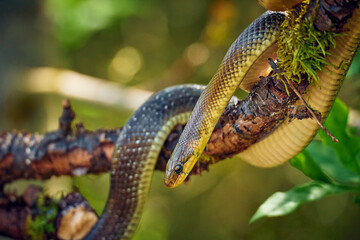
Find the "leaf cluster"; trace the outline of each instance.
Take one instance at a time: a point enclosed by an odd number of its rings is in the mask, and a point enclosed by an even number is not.
[[[315,201],[332,194],[336,194],[344,192],[360,193],[360,137],[353,134],[351,130],[347,126],[347,122],[348,110],[345,104],[339,100],[336,100],[333,109],[324,125],[339,139],[339,143],[333,143],[323,130],[318,135],[320,140],[315,140],[300,154],[290,161],[292,165],[301,171],[314,181],[301,185],[297,186],[286,192],[278,192],[269,197],[259,208],[250,221],[253,222],[264,217],[282,216],[291,213],[304,203]],[[354,201],[355,203],[360,201]]]

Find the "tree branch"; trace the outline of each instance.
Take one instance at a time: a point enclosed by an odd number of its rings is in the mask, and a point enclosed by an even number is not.
[[[55,131],[41,135],[24,132],[8,132],[0,133],[0,186],[19,178],[32,179],[46,179],[54,175],[82,175],[92,173],[96,174],[109,171],[115,143],[121,131],[121,127],[116,129],[100,129],[96,131],[86,130],[82,124],[77,124],[74,132],[71,127],[75,114],[71,108],[70,103],[67,99],[63,104],[63,111],[59,121],[59,128]],[[235,99],[227,106],[216,127],[203,154],[203,160],[194,170],[191,174],[198,174],[202,171],[208,169],[208,165],[239,153],[257,141],[284,119],[288,111],[288,105],[294,103],[297,99],[295,94],[287,95],[282,83],[271,74],[267,78],[263,78],[253,89],[247,98],[242,101]],[[162,149],[156,166],[157,170],[164,170],[171,153],[174,148],[183,129],[183,126],[177,126],[168,137]],[[305,89],[306,85],[300,88]]]

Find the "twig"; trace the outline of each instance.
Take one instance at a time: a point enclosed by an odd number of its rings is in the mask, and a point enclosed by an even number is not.
[[[304,99],[301,95],[289,80],[289,79],[282,75],[282,79],[285,80],[292,90],[299,98],[303,103],[311,115],[312,117],[317,123],[326,133],[332,140],[333,142],[337,143],[338,141],[338,139],[332,135],[330,131],[323,125],[317,117],[314,112],[308,105]]]
[[[298,97],[303,103],[306,108],[311,115],[313,119],[315,119],[317,123],[326,133],[332,140],[333,142],[337,143],[338,141],[338,139],[333,136],[330,132],[320,121],[317,117],[313,110],[310,108],[302,96],[293,85],[291,81],[283,74],[281,74],[285,72],[284,70],[279,68],[278,66],[272,58],[269,58],[269,63],[271,67],[277,74],[281,79],[281,80],[283,83],[289,85],[292,90]],[[286,90],[287,88],[287,86],[285,85]],[[287,92],[289,95],[288,91]]]

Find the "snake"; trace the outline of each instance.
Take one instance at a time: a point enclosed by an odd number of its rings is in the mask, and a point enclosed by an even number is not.
[[[168,135],[176,125],[186,125],[178,143],[169,161],[165,175],[165,182],[167,186],[174,187],[180,184],[186,177],[202,152],[218,118],[230,100],[233,93],[239,86],[245,90],[249,90],[259,80],[258,76],[269,71],[267,58],[276,58],[277,41],[281,24],[285,18],[285,12],[267,11],[250,24],[240,35],[231,46],[219,68],[207,87],[196,85],[186,85],[170,87],[154,95],[148,100],[132,115],[123,128],[116,142],[114,153],[112,158],[110,174],[110,189],[108,199],[103,212],[97,223],[83,239],[131,239],[139,223],[146,202],[153,170],[162,147]],[[293,120],[289,125],[284,121],[268,136],[246,149],[240,156],[246,161],[257,166],[266,167],[274,166],[286,161],[304,148],[311,140],[318,129],[317,124],[312,120],[305,120],[299,121]],[[325,115],[329,112],[342,81],[358,47],[360,36],[360,9],[355,9],[352,18],[345,24],[348,34],[336,38],[336,47],[330,49],[331,54],[327,60],[331,62],[333,67],[342,64],[341,68],[334,67],[329,71],[318,72],[322,87],[312,87],[310,91],[313,97],[309,100],[311,105]],[[300,1],[272,0],[261,0],[261,4],[270,9],[274,6],[273,10],[285,10],[293,7]]]

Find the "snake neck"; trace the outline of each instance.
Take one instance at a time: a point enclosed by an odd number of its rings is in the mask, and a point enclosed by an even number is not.
[[[239,85],[244,85],[247,89],[260,79],[257,77],[264,71],[266,72],[269,67],[267,63],[269,57],[274,57],[274,48],[280,26],[284,19],[284,13],[268,11],[258,18],[237,38],[228,51],[218,70],[202,94],[194,109],[190,118],[168,163],[165,175],[165,184],[169,187],[176,187],[182,183],[190,172],[204,150],[207,143],[223,111]]]

